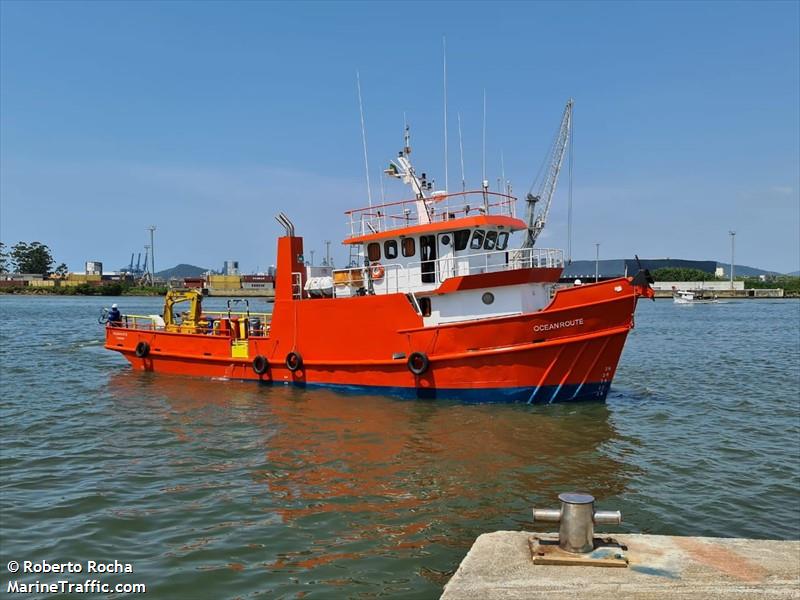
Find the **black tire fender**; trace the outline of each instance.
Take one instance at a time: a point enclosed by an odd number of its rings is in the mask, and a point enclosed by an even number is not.
[[[298,353],[293,351],[286,355],[285,364],[289,371],[294,372],[300,369],[303,365],[303,361],[302,356]]]
[[[150,347],[148,343],[144,341],[140,341],[135,348],[135,355],[139,358],[143,358],[149,355],[150,351]]]
[[[268,360],[262,355],[257,355],[252,362],[252,368],[255,373],[259,375],[262,375],[268,371],[269,365]]]
[[[414,374],[418,376],[424,374],[428,369],[430,365],[430,361],[427,355],[422,352],[413,352],[408,356],[407,363],[408,369]]]

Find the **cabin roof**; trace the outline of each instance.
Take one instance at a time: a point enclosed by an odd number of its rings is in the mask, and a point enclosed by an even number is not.
[[[485,227],[505,228],[511,232],[526,229],[527,225],[522,220],[512,217],[500,215],[478,215],[437,221],[431,223],[399,228],[346,238],[342,244],[357,244],[388,239],[398,238],[402,236],[418,235],[470,228]]]

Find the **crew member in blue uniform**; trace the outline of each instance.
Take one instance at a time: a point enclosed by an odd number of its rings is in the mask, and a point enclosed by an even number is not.
[[[121,324],[122,320],[122,316],[120,312],[116,303],[111,305],[111,309],[108,314],[108,321],[111,326],[117,326]]]

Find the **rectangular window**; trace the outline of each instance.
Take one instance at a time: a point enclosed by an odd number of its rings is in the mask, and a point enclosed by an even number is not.
[[[381,256],[380,247],[379,243],[374,242],[368,244],[367,249],[367,253],[369,261],[376,262],[380,261]]]
[[[470,235],[470,229],[464,229],[454,232],[454,247],[455,251],[460,251],[464,250],[467,246],[469,241]]]
[[[402,252],[404,257],[413,257],[416,251],[415,246],[415,238],[404,238],[401,243],[402,247]]]
[[[487,232],[484,244],[484,249],[489,250],[493,250],[495,247],[498,235],[498,231],[491,230]]]
[[[470,248],[474,250],[479,250],[482,248],[485,235],[485,231],[480,229],[476,229],[473,234],[471,243]]]
[[[424,283],[431,283],[435,282],[436,239],[434,235],[428,235],[420,237],[421,263],[421,281]]]
[[[394,240],[389,240],[384,243],[384,255],[387,260],[395,259],[398,255],[398,251],[397,242]]]
[[[506,249],[508,242],[509,236],[509,232],[500,232],[498,236],[496,247],[496,249],[501,251]]]

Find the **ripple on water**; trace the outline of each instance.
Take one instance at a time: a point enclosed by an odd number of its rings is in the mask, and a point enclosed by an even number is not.
[[[78,298],[0,298],[0,333],[21,317],[58,328],[37,327],[26,340],[3,333],[0,355],[4,393],[0,403],[0,500],[3,556],[55,560],[119,559],[133,562],[138,576],[160,597],[284,597],[312,591],[323,597],[397,596],[426,598],[436,596],[476,536],[490,530],[528,528],[531,505],[553,506],[558,492],[578,488],[594,492],[602,506],[623,510],[623,530],[665,534],[793,538],[800,536],[799,456],[800,438],[800,302],[753,302],[681,309],[665,301],[641,305],[607,403],[551,406],[468,406],[444,402],[413,402],[229,382],[167,377],[131,372],[121,358],[102,349],[102,331],[95,325],[98,306],[109,300]],[[159,299],[125,298],[122,307],[132,312],[156,313]]]

